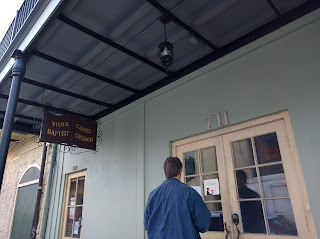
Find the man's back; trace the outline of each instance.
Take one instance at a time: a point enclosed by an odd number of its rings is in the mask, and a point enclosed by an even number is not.
[[[200,238],[199,233],[207,231],[210,223],[210,213],[199,194],[195,190],[179,181],[175,178],[169,178],[164,182],[150,194],[146,208],[144,222],[145,228],[148,232],[148,239],[195,239]]]

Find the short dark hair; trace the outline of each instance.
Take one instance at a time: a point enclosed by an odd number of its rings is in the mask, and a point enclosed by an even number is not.
[[[178,176],[182,168],[182,164],[179,158],[175,157],[169,157],[165,160],[163,168],[166,178],[174,177]]]
[[[237,170],[239,171],[236,171],[236,175],[238,181],[240,179],[241,181],[242,179],[245,184],[247,181],[247,176],[245,172],[246,171],[241,170]]]

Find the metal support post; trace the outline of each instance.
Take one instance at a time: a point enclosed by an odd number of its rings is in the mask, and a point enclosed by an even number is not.
[[[35,209],[33,219],[31,234],[30,238],[33,239],[37,238],[36,237],[36,233],[38,224],[40,208],[40,202],[42,191],[43,182],[43,178],[45,166],[47,151],[47,146],[46,142],[44,142],[42,158],[41,166],[40,171],[40,175],[39,179],[37,196],[35,205]]]
[[[49,209],[49,207],[51,199],[52,191],[51,193],[52,187],[53,173],[55,165],[56,165],[58,146],[57,144],[52,144],[51,158],[50,161],[49,168],[49,172],[47,178],[47,184],[46,188],[45,199],[43,207],[43,211],[41,224],[40,231],[40,239],[44,239],[45,237],[47,225]]]
[[[0,192],[3,179],[4,170],[8,152],[14,119],[20,89],[21,81],[24,76],[26,68],[26,61],[23,53],[19,50],[15,50],[12,56],[16,60],[12,68],[12,81],[8,100],[7,105],[2,131],[0,142]]]

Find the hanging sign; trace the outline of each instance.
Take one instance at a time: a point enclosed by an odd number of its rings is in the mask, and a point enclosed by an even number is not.
[[[40,139],[41,142],[46,142],[59,144],[63,144],[71,146],[76,146],[80,148],[92,149],[95,150],[96,146],[97,122],[86,122],[79,118],[73,116],[67,115],[60,115],[58,116],[48,111],[45,111],[43,124]]]

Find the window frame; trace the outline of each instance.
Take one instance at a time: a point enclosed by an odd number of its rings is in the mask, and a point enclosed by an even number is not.
[[[86,170],[82,170],[74,173],[67,174],[65,180],[64,195],[63,200],[63,204],[61,217],[60,232],[60,238],[63,239],[75,238],[77,237],[73,237],[73,232],[74,222],[73,220],[72,235],[71,237],[67,237],[65,236],[66,228],[66,224],[68,208],[69,208],[68,201],[70,193],[70,188],[72,179],[77,179],[77,183],[79,181],[78,178],[85,177],[84,189],[83,193],[82,214],[81,229],[83,226],[84,208],[85,204],[84,202],[87,176],[87,172]],[[77,191],[78,183],[76,185],[76,189],[75,194],[77,195]],[[80,239],[82,234],[82,228],[81,230]],[[77,196],[76,197],[76,202],[77,200]],[[76,204],[75,207],[76,209]]]

